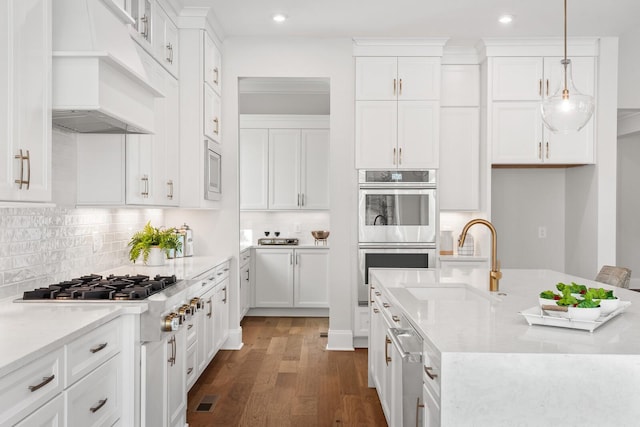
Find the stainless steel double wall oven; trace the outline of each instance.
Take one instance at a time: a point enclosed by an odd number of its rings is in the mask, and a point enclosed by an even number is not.
[[[398,268],[423,268],[435,266],[437,223],[436,170],[399,170],[385,171],[359,170],[359,276],[358,297],[360,304],[366,304],[368,292],[368,269],[377,267]]]

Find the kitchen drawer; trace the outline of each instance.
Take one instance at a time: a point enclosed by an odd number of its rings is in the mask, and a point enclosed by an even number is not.
[[[240,253],[240,265],[243,266],[249,263],[251,258],[251,254],[250,256],[251,251],[250,250],[246,250]]]
[[[194,344],[197,340],[197,330],[199,326],[198,323],[199,316],[195,315],[190,316],[188,320],[185,322],[187,330],[187,337],[186,346],[189,347]]]
[[[423,344],[423,382],[435,396],[438,399],[440,395],[441,373],[441,357],[438,351],[428,342],[424,339]]]
[[[222,264],[221,264],[216,267],[216,279],[218,283],[223,280],[229,276],[230,264],[229,260],[226,262]]]
[[[118,420],[122,411],[120,399],[121,395],[120,391],[122,380],[121,355],[116,355],[101,366],[75,384],[67,390],[66,410],[68,423],[67,427],[111,426]]]
[[[379,307],[388,324],[396,327],[400,327],[402,322],[401,309],[389,300],[385,294],[381,291],[377,289],[373,289],[373,300],[376,301]]]
[[[197,377],[197,344],[195,343],[187,348],[186,359],[186,380],[187,390],[189,390],[196,381]]]
[[[64,396],[60,394],[42,407],[37,410],[26,418],[16,425],[16,427],[31,427],[35,426],[42,427],[60,427],[65,425]]]
[[[64,362],[64,353],[62,347],[1,378],[0,383],[0,425],[12,425],[29,414],[63,390]]]
[[[80,337],[66,346],[66,365],[67,367],[65,387],[68,387],[111,357],[121,351],[122,343],[122,339],[121,322],[117,319],[95,329],[88,333]]]

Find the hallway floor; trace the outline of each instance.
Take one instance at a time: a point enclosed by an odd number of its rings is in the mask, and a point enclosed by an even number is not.
[[[244,347],[239,351],[220,351],[193,387],[189,393],[187,418],[190,427],[231,426],[260,427],[264,426],[285,427],[365,426],[370,427],[387,426],[375,389],[367,388],[367,349],[358,349],[353,352],[325,351],[327,338],[320,335],[328,331],[328,318],[245,317],[242,323]]]

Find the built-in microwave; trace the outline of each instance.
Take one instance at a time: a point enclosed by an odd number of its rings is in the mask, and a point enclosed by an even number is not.
[[[207,200],[220,200],[221,196],[221,156],[219,152],[220,151],[216,143],[209,140],[204,140],[204,198]]]

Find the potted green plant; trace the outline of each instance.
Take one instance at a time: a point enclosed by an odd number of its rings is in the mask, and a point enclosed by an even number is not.
[[[136,262],[141,256],[144,264],[152,266],[164,264],[165,260],[168,256],[171,250],[177,251],[181,249],[182,244],[173,228],[157,228],[152,226],[149,221],[142,230],[135,233],[128,244],[131,248],[129,254],[131,261]]]

